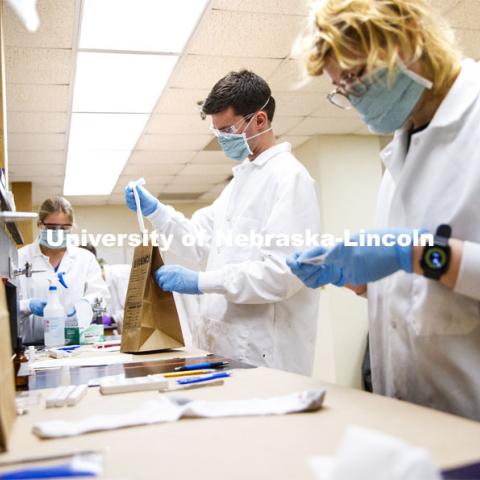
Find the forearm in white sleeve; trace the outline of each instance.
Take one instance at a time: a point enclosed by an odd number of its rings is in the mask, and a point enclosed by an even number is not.
[[[463,250],[460,268],[456,284],[454,290],[455,292],[480,301],[480,243],[465,241],[463,246]]]
[[[192,219],[188,219],[181,213],[175,210],[173,207],[164,205],[160,203],[156,211],[146,217],[152,224],[158,235],[163,235],[167,237],[171,237],[171,242],[168,251],[180,257],[193,261],[197,264],[203,261],[208,255],[212,236],[214,219],[213,218],[213,205],[208,207],[203,208],[194,213]],[[194,245],[185,245],[184,240],[187,236],[194,240]]]
[[[286,263],[286,257],[295,250],[305,248],[292,245],[284,246],[276,245],[268,246],[264,245],[261,249],[262,260],[247,261],[229,264],[218,270],[203,272],[199,274],[199,289],[205,293],[217,293],[225,295],[226,299],[232,303],[251,304],[272,303],[287,299],[304,287],[300,280],[292,273]],[[319,220],[318,201],[316,196],[314,182],[308,175],[299,173],[285,178],[278,186],[276,194],[272,201],[273,208],[265,228],[262,232],[265,236],[269,234],[287,235],[291,240],[294,234],[304,239],[308,228],[314,233],[319,233]]]

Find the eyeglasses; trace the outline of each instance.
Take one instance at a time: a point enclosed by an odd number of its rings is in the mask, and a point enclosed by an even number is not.
[[[348,73],[340,82],[338,86],[331,92],[327,96],[328,101],[337,107],[346,110],[348,110],[352,108],[350,97],[355,97],[360,98],[365,95],[369,88],[369,83],[366,82],[366,76],[364,75],[365,67],[359,73],[352,72]]]
[[[51,230],[65,230],[63,231],[69,230],[72,228],[72,224],[63,224],[47,223],[43,223],[42,221],[42,225]]]
[[[250,114],[243,117],[234,124],[230,126],[219,129],[215,128],[212,124],[210,127],[210,129],[213,133],[217,137],[222,134],[235,134],[239,133],[239,129],[237,127],[238,124],[243,121],[247,121],[251,119],[255,114],[257,112]]]

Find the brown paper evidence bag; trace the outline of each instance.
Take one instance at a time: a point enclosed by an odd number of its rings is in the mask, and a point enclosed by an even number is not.
[[[136,353],[184,347],[184,340],[178,315],[172,293],[163,291],[157,284],[153,276],[154,272],[163,265],[158,247],[150,245],[144,246],[139,246],[135,248],[125,305],[125,311],[122,335],[121,352],[130,353]]]

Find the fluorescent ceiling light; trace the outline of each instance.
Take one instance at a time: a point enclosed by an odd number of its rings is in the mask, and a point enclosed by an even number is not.
[[[69,151],[66,172],[64,187],[64,195],[68,196],[105,195],[110,195],[130,155],[131,151]]]
[[[75,84],[74,88],[73,107],[73,112],[114,112],[137,113],[151,113],[176,63],[178,57],[174,56],[104,53],[78,52]]]
[[[148,114],[95,114],[73,113],[71,121],[69,141],[69,151],[86,150],[132,150],[142,131],[149,116]]]
[[[178,53],[182,51],[197,23],[206,5],[209,0],[84,0],[79,49],[95,49]]]
[[[68,151],[64,191],[64,195],[109,195],[112,191],[148,119],[149,114],[95,114],[73,113],[71,122]]]

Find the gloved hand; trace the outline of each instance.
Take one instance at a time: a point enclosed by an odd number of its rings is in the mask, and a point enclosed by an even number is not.
[[[198,287],[199,275],[198,273],[177,265],[168,265],[160,268],[155,272],[154,276],[157,283],[164,291],[171,292],[175,292],[189,294],[202,294]]]
[[[408,273],[412,273],[412,253],[413,231],[409,229],[387,229],[368,231],[364,234],[376,234],[392,244],[388,246],[382,244],[378,246],[352,246],[339,243],[327,252],[323,264],[315,266],[301,264],[302,260],[311,257],[321,254],[320,247],[316,247],[291,260],[291,269],[306,285],[314,288],[328,283],[332,283],[338,286],[342,286],[346,284],[361,285],[379,280],[400,270],[404,270]],[[396,240],[401,233],[410,238],[410,243],[406,246],[400,246]],[[350,243],[359,242],[359,236],[355,235],[350,238]],[[425,229],[419,232],[424,233]]]
[[[309,288],[317,288],[323,285],[331,283],[337,285],[341,285],[342,275],[341,270],[334,265],[324,266],[326,265],[314,265],[302,263],[302,260],[313,258],[324,254],[328,251],[324,247],[318,246],[319,247],[314,247],[304,252],[295,252],[288,256],[286,262],[294,274]]]
[[[44,313],[44,309],[47,303],[48,302],[42,299],[35,298],[30,300],[29,304],[29,308],[32,314],[36,315],[37,316],[43,317]]]
[[[145,217],[151,214],[157,209],[160,201],[149,192],[138,184],[135,188],[137,189],[140,201],[141,212]],[[127,207],[132,211],[136,212],[136,205],[134,193],[133,188],[127,185],[125,188],[125,198]]]
[[[104,326],[111,326],[114,322],[114,320],[112,316],[104,314],[103,316],[102,314],[102,322]]]

